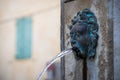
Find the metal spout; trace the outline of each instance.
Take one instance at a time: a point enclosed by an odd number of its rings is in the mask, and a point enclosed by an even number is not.
[[[98,32],[97,34],[98,30],[98,27],[97,20],[94,14],[88,9],[84,9],[82,12],[78,12],[77,14],[71,22],[72,23],[70,27],[70,34],[71,38],[70,43],[71,41],[72,48],[75,53],[75,56],[77,60],[86,58],[89,57],[87,58],[91,58],[95,57],[96,52],[96,48],[98,39]]]

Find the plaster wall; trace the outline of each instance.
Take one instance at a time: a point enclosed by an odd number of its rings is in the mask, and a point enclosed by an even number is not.
[[[51,0],[53,1],[47,0],[0,0],[0,80],[36,80],[40,72],[49,60],[58,53],[60,52],[60,1],[58,0]],[[28,17],[26,16],[31,16],[32,20],[32,56],[30,59],[24,60],[18,60],[15,58],[16,50],[16,28],[16,24],[17,18]]]

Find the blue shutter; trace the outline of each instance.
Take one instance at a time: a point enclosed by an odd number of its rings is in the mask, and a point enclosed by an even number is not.
[[[24,18],[19,18],[17,21],[17,50],[16,59],[27,59],[31,57],[31,39],[32,25],[32,21],[31,17],[26,17]]]

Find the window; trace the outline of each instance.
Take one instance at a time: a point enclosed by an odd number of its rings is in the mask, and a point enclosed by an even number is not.
[[[27,59],[31,57],[31,41],[32,27],[32,21],[31,17],[24,17],[26,18],[21,18],[17,19],[17,48],[16,59]]]

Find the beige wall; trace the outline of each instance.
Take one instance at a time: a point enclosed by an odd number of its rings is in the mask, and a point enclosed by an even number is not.
[[[60,51],[60,1],[58,0],[0,0],[0,80],[36,80],[37,77],[40,72],[47,62],[48,61]],[[26,60],[17,60],[15,59],[16,49],[16,19],[21,17],[25,17],[26,16],[31,16],[33,21],[32,25],[32,56],[30,59]]]

